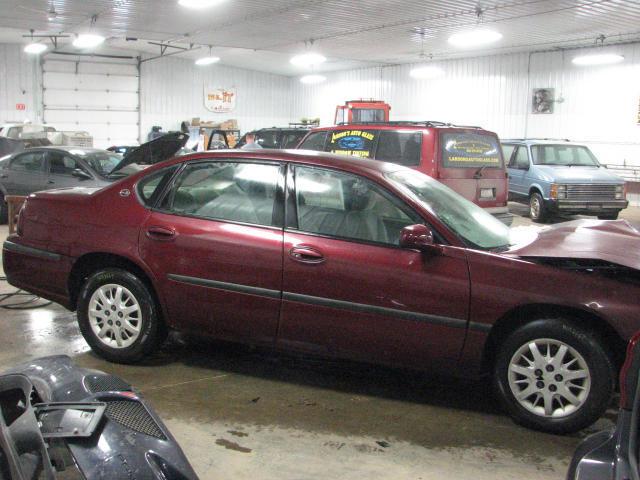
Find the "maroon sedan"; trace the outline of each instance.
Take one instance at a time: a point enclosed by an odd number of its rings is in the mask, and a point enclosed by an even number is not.
[[[398,165],[310,151],[210,151],[164,162],[103,189],[87,188],[60,189],[32,194],[19,215],[18,233],[9,237],[3,248],[4,268],[10,283],[76,310],[82,334],[97,354],[116,362],[136,362],[157,349],[170,328],[242,342],[467,376],[491,375],[504,405],[514,418],[528,426],[555,432],[575,431],[595,421],[608,404],[626,341],[640,328],[640,233],[624,221],[577,221],[516,235],[495,218],[431,178]]]

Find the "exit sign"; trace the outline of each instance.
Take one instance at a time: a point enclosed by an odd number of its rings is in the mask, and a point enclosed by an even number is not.
[[[21,111],[26,110],[26,105],[23,103],[17,103],[16,106],[16,110],[17,110]]]

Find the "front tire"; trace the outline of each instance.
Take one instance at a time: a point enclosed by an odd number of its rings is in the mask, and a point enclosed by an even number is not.
[[[599,336],[581,329],[564,319],[543,319],[524,325],[508,336],[499,348],[494,369],[494,386],[504,406],[516,422],[533,429],[562,434],[575,432],[592,424],[605,412],[614,389],[615,370]]]
[[[77,316],[81,333],[94,352],[107,360],[118,363],[134,363],[140,361],[158,348],[164,339],[164,329],[157,304],[148,286],[135,275],[125,270],[117,268],[106,268],[93,273],[82,286],[78,300]]]
[[[533,221],[541,223],[545,222],[549,218],[549,213],[545,205],[544,200],[541,194],[537,192],[533,192],[529,198],[529,203],[530,217]]]

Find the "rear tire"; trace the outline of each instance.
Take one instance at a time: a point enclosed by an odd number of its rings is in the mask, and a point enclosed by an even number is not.
[[[582,329],[563,319],[555,318],[537,320],[521,327],[509,335],[499,347],[494,368],[494,387],[505,408],[516,422],[532,429],[562,434],[575,432],[592,424],[604,413],[609,404],[615,383],[615,371],[610,357],[605,350],[600,336]]]
[[[549,218],[549,213],[546,207],[545,208],[544,200],[541,194],[537,192],[533,192],[529,198],[529,203],[530,217],[533,221],[541,223],[545,222]]]
[[[614,212],[616,213],[602,215],[598,215],[598,217],[597,218],[601,220],[617,220],[619,216],[619,211]]]
[[[158,349],[166,337],[166,330],[160,316],[159,308],[152,293],[147,285],[135,275],[125,270],[117,268],[106,268],[93,273],[82,286],[78,297],[77,315],[81,333],[94,352],[107,360],[118,363],[133,363],[138,362]]]

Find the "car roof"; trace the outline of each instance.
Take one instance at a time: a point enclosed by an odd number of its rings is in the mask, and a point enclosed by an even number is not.
[[[566,139],[540,138],[531,138],[529,139],[501,139],[501,143],[517,144],[524,145],[578,145],[582,146],[582,144],[576,143]]]
[[[201,159],[238,159],[294,162],[312,166],[334,168],[368,176],[380,176],[389,172],[406,169],[406,167],[396,164],[352,156],[334,154],[310,150],[284,149],[265,149],[247,150],[227,149],[225,150],[213,150],[181,156],[167,162],[161,162],[157,165],[167,166],[172,164]]]
[[[322,131],[328,131],[359,128],[357,129],[400,130],[406,129],[421,130],[430,129],[475,131],[485,133],[493,133],[478,126],[460,125],[438,121],[426,120],[428,121],[399,121],[377,122],[366,122],[340,123],[336,125],[312,128],[311,132]]]

